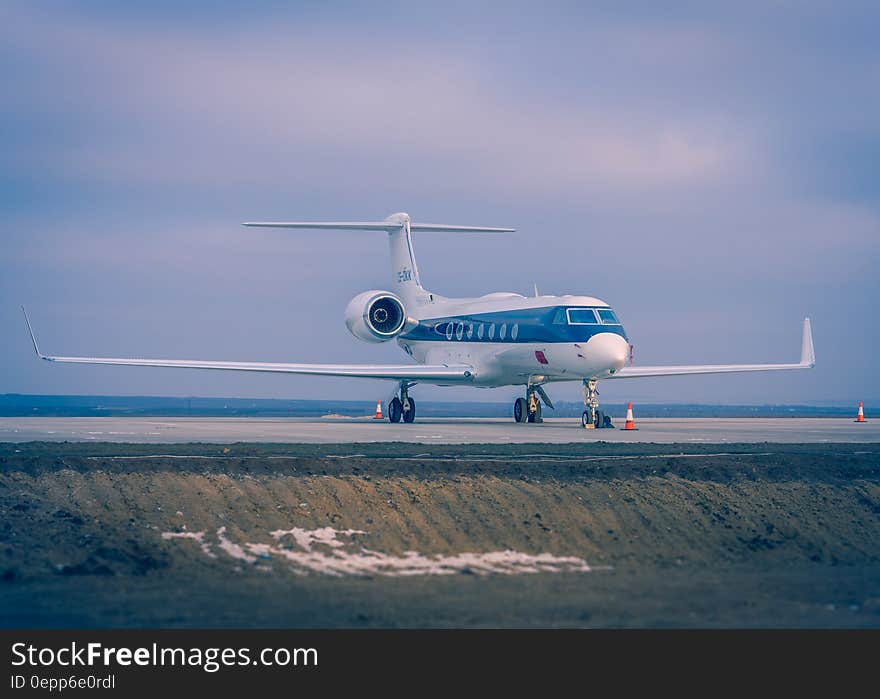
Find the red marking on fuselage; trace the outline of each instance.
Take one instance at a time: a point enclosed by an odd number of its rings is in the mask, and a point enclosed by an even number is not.
[[[545,355],[542,350],[535,351],[535,356],[538,362],[543,365],[547,365],[549,363]]]

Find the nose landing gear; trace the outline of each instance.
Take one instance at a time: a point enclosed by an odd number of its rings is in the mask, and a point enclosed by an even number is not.
[[[613,428],[611,417],[605,414],[599,407],[598,393],[597,389],[598,381],[595,379],[585,379],[583,382],[584,401],[586,408],[582,415],[582,426],[586,429],[590,429]]]

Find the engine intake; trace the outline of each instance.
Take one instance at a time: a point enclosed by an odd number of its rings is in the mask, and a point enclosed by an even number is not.
[[[407,320],[405,307],[399,298],[390,292],[375,290],[371,290],[358,295],[350,301],[346,310],[345,322],[350,332],[357,338],[367,342],[377,343],[391,340],[402,332]]]

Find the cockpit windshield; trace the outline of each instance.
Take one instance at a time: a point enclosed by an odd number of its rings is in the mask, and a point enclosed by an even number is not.
[[[620,322],[614,313],[610,308],[567,308],[567,317],[569,325],[595,325],[599,324],[610,325],[620,325]]]
[[[607,308],[605,309],[597,309],[597,312],[603,324],[612,324],[619,325],[620,323],[616,316],[612,310]]]
[[[592,309],[584,308],[569,308],[567,311],[569,324],[577,325],[584,324],[599,324]]]

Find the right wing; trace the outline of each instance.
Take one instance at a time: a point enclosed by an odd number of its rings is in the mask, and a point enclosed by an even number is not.
[[[809,369],[815,367],[815,356],[812,337],[810,319],[805,317],[803,325],[801,357],[799,363],[719,365],[640,366],[631,366],[623,367],[607,378],[611,379],[645,377],[703,374],[733,373],[748,372],[805,369]]]
[[[28,317],[23,307],[26,321],[35,352],[40,359],[53,362],[134,366],[242,371],[350,377],[448,383],[465,383],[473,381],[473,367],[466,365],[421,365],[417,364],[395,365],[337,364],[307,364],[164,359],[66,356],[43,355],[39,349]]]

